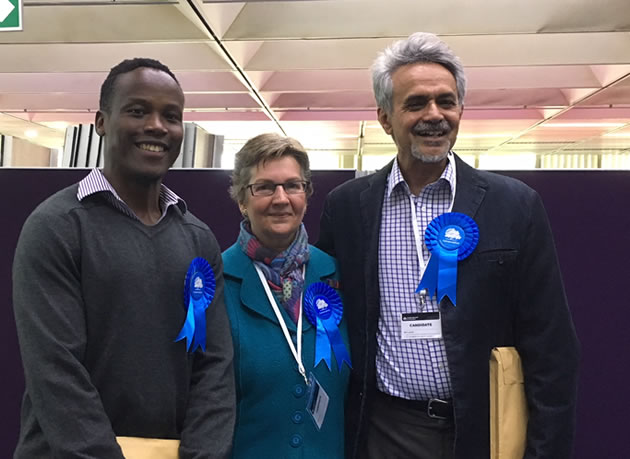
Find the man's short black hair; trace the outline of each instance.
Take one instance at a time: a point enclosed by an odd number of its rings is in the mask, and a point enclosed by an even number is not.
[[[162,71],[166,73],[173,78],[176,83],[181,87],[178,80],[173,73],[167,66],[156,60],[149,58],[135,58],[131,59],[127,59],[112,67],[101,87],[99,106],[100,110],[108,113],[111,108],[111,102],[117,77],[122,74],[130,72],[138,68],[146,67]]]

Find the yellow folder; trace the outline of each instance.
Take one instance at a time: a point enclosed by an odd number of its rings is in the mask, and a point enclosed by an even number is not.
[[[179,459],[178,451],[180,441],[173,439],[162,439],[118,436],[116,439],[126,459]]]
[[[528,415],[524,387],[524,380],[520,357],[515,347],[499,347],[492,350],[490,361],[490,433],[491,459],[522,459],[525,450]]]

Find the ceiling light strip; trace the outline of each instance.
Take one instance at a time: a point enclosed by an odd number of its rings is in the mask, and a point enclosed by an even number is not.
[[[248,88],[255,97],[267,115],[278,127],[282,133],[286,136],[287,134],[283,128],[278,118],[251,81],[245,72],[236,61],[224,45],[222,41],[215,33],[200,10],[198,9],[193,0],[186,0],[188,4],[198,18],[203,24],[206,30],[212,37],[234,69],[238,72],[245,82]]]

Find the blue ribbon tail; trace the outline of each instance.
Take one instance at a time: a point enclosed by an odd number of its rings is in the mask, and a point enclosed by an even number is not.
[[[346,362],[349,367],[352,368],[350,357],[344,343],[340,332],[334,319],[332,317],[322,321],[326,330],[327,335],[333,350],[338,367],[340,372],[344,362]]]
[[[331,369],[331,348],[327,334],[323,324],[320,318],[317,318],[316,350],[315,355],[315,368],[321,360],[324,360],[330,372]]]
[[[194,309],[194,313],[195,327],[193,340],[192,353],[199,347],[205,352],[206,346],[206,317],[205,313],[206,309],[206,302],[203,298],[199,300],[193,300]]]
[[[439,254],[432,254],[429,260],[427,267],[419,285],[415,293],[419,293],[421,290],[426,289],[429,295],[429,298],[432,298],[435,294],[438,287],[438,273],[440,262],[440,258]]]
[[[456,305],[456,294],[457,274],[458,252],[456,251],[443,250],[440,248],[439,253],[440,263],[438,277],[438,302],[442,301],[445,296],[449,297],[454,306]]]
[[[193,339],[195,332],[195,327],[194,308],[192,299],[191,299],[188,306],[186,319],[184,323],[180,332],[175,340],[177,342],[185,338],[186,338],[186,343],[187,351],[190,349]]]

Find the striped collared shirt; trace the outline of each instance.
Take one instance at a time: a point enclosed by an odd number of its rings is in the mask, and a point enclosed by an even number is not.
[[[395,159],[388,179],[383,203],[379,242],[379,264],[380,314],[377,336],[378,348],[376,357],[377,383],[379,390],[394,396],[415,400],[426,400],[430,398],[451,398],[451,387],[446,354],[443,339],[425,339],[401,340],[401,318],[403,313],[410,313],[439,311],[435,297],[426,297],[426,306],[421,305],[420,297],[415,291],[421,279],[421,274],[412,223],[411,201],[415,207],[416,219],[422,243],[422,251],[426,267],[429,257],[429,253],[424,242],[424,233],[429,223],[436,217],[450,210],[456,183],[455,165],[453,155],[449,154],[449,160],[440,178],[435,182],[424,187],[418,196],[412,195]]]
[[[120,197],[116,191],[103,174],[101,170],[95,168],[83,179],[79,182],[77,194],[77,198],[80,202],[85,198],[96,193],[103,193],[111,205],[122,213],[134,219],[140,220],[133,211]],[[181,209],[182,213],[187,212],[187,207],[184,201],[176,194],[162,183],[159,198],[159,203],[162,213],[158,223],[163,219],[167,212],[169,206],[176,205]]]

